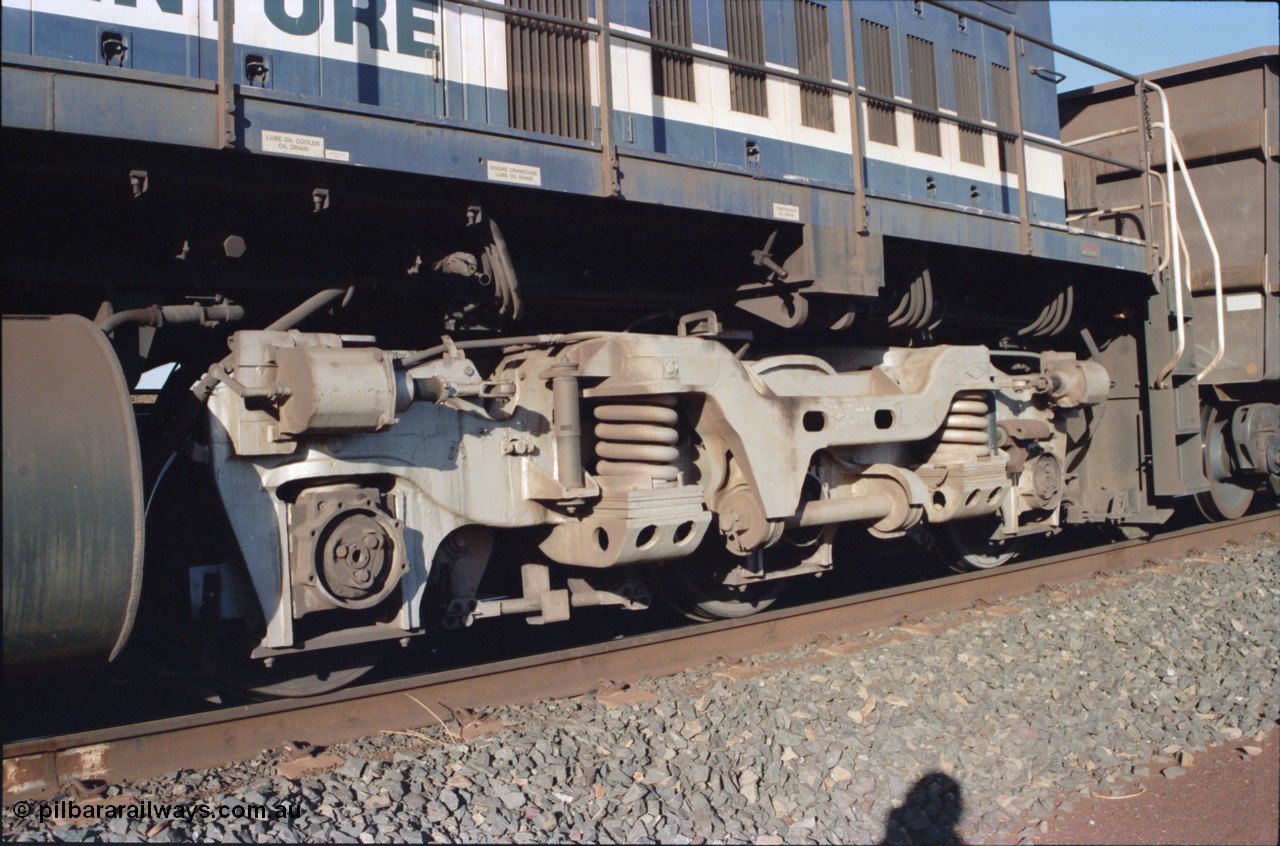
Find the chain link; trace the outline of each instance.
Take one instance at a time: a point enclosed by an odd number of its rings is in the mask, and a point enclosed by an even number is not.
[[[1153,139],[1153,134],[1150,117],[1149,107],[1148,92],[1146,88],[1139,83],[1140,87],[1140,92],[1144,130],[1146,139],[1149,141]]]

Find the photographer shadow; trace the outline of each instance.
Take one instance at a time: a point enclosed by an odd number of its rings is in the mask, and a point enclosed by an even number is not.
[[[902,806],[893,810],[888,817],[882,846],[901,844],[946,844],[950,846],[960,846],[964,842],[956,830],[964,811],[961,785],[951,777],[941,772],[932,772],[919,779],[909,792]]]

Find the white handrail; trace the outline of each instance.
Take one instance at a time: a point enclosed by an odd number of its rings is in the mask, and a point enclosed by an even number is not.
[[[1168,203],[1167,214],[1172,229],[1184,245],[1177,214],[1177,190],[1172,175],[1177,169],[1181,169],[1183,179],[1211,253],[1214,268],[1218,345],[1217,352],[1207,367],[1197,375],[1197,381],[1201,381],[1218,365],[1225,353],[1225,315],[1219,254],[1172,127],[1170,111],[1166,95],[1161,87],[1143,78],[1142,85],[1157,93],[1160,99],[1164,121],[1152,123],[1152,127],[1163,130],[1166,172],[1171,176],[1166,191]],[[1175,355],[1161,372],[1161,378],[1156,381],[1158,386],[1176,364],[1185,350],[1184,315],[1181,285],[1181,265],[1182,251],[1175,246],[1172,250],[1175,286],[1175,304],[1178,339],[1178,348]],[[1188,275],[1190,262],[1188,253]]]
[[[1221,361],[1225,354],[1225,306],[1219,253],[1209,227],[1177,139],[1169,129],[1157,123],[1152,125],[1164,128],[1166,138],[1171,139],[1172,148],[1194,209],[1196,213],[1212,257],[1214,273],[1217,340],[1217,350],[1212,360],[1197,376],[1197,381],[1202,381]]]
[[[1074,147],[1093,142],[1136,132],[1140,127],[1134,126],[1121,129],[1109,131],[1077,139],[1070,141],[1062,142],[1061,146],[1070,147]]]

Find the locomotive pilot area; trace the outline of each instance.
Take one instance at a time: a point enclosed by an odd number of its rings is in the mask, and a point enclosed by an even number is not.
[[[1005,0],[871,2],[827,0],[0,0],[4,226],[0,228],[3,359],[4,838],[25,841],[891,843],[1277,843],[1280,819],[1280,58],[1274,45],[1136,76],[1054,43],[1047,3]],[[1093,65],[1116,80],[1072,91],[1061,59]]]

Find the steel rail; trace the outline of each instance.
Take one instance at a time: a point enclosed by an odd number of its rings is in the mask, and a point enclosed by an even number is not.
[[[584,694],[604,679],[622,683],[673,673],[723,657],[743,657],[792,647],[818,638],[888,626],[908,616],[912,619],[1030,593],[1047,584],[1059,584],[1142,565],[1146,561],[1184,555],[1189,547],[1210,548],[1280,530],[1280,512],[1273,511],[1236,520],[1172,532],[1147,540],[1125,542],[998,568],[871,592],[753,616],[647,634],[513,660],[368,685],[309,700],[277,701],[68,735],[19,741],[3,746],[4,802],[52,797],[77,778],[118,780],[150,778],[181,769],[217,767],[299,739],[323,746],[377,733],[430,725],[450,707],[482,708]]]

